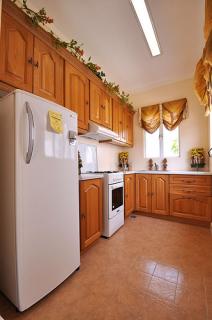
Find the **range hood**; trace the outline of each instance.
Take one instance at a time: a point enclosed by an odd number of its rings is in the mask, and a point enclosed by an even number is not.
[[[87,133],[80,135],[94,140],[101,141],[110,141],[118,138],[118,134],[117,134],[111,130],[110,130],[99,125],[95,123],[90,121],[89,124],[89,130]]]

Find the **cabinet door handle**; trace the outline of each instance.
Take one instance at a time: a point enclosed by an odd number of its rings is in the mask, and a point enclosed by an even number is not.
[[[31,56],[28,60],[29,65],[30,64],[33,64],[33,58]]]
[[[39,66],[38,60],[35,64],[34,62],[34,67],[38,68]]]

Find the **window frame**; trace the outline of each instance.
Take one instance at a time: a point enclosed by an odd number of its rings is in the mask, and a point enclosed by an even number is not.
[[[158,160],[165,158],[169,159],[173,159],[180,158],[181,154],[181,141],[180,137],[181,137],[180,133],[181,129],[180,128],[180,124],[178,127],[178,132],[179,150],[179,154],[176,156],[170,156],[168,157],[164,156],[163,139],[163,124],[162,122],[160,126],[157,130],[159,129],[159,153],[160,153],[158,157],[147,157],[146,152],[146,138],[145,136],[147,132],[144,129],[143,132],[144,150],[144,158],[147,159],[151,158],[152,159],[160,159]]]

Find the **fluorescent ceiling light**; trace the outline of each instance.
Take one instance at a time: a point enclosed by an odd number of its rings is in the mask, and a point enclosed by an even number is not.
[[[153,24],[150,18],[150,16],[146,5],[145,0],[131,0],[133,6],[138,18],[142,28],[148,44],[151,52],[153,57],[154,56],[160,55],[160,50]]]

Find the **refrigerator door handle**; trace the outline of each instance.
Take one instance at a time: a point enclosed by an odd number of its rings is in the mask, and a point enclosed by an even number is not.
[[[28,116],[29,130],[29,135],[28,150],[26,156],[26,163],[29,164],[31,160],[34,146],[34,122],[32,110],[31,110],[29,102],[26,102],[26,111]]]

